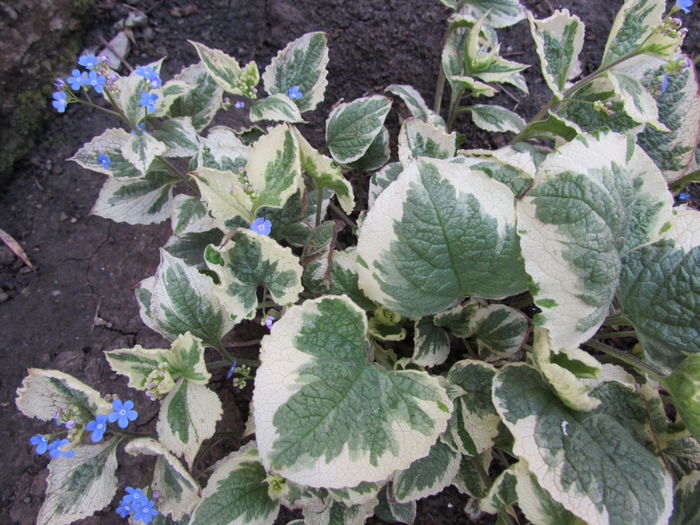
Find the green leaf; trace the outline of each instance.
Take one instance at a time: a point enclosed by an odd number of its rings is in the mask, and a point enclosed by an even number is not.
[[[204,251],[209,244],[219,244],[222,240],[224,236],[223,232],[217,228],[213,228],[203,232],[188,232],[180,235],[171,237],[163,248],[170,254],[178,258],[183,260],[186,265],[194,267],[200,271],[206,269],[204,257]]]
[[[398,137],[399,159],[405,168],[417,157],[425,157],[447,159],[455,155],[457,135],[455,131],[449,134],[444,129],[415,118],[410,118],[403,121]]]
[[[192,119],[188,116],[165,120],[160,125],[160,127],[152,132],[152,136],[166,146],[166,151],[162,154],[166,157],[191,157],[197,154],[199,150],[199,145],[197,132],[192,124]]]
[[[228,243],[220,248],[209,246],[205,257],[210,271],[216,273],[219,279],[216,289],[219,296],[224,297],[240,318],[253,318],[258,305],[257,286],[266,286],[273,300],[280,305],[290,304],[296,302],[299,294],[303,289],[301,282],[302,269],[297,258],[289,248],[281,246],[268,236],[259,235],[249,230],[239,229]]]
[[[85,424],[99,414],[108,414],[111,410],[111,404],[103,399],[97,391],[68,374],[55,370],[49,370],[30,368],[21,386],[17,391],[16,405],[24,415],[46,421],[52,421],[57,411],[66,411],[75,415],[74,420],[79,424]]]
[[[519,311],[500,304],[492,304],[477,310],[469,320],[471,333],[476,337],[480,352],[490,352],[502,357],[511,356],[517,352],[526,340],[529,332],[529,325],[527,317]]]
[[[568,9],[554,11],[554,15],[542,20],[537,20],[528,12],[528,18],[532,35],[535,42],[545,81],[556,97],[562,99],[568,80],[580,74],[581,70],[578,58],[583,46],[585,29],[584,25],[578,17],[570,15]]]
[[[195,48],[202,63],[211,77],[224,91],[235,95],[239,95],[254,99],[255,97],[255,87],[259,81],[259,76],[257,68],[254,62],[251,62],[242,70],[236,59],[219,50],[211,49],[204,45],[193,41],[189,41]]]
[[[117,222],[124,222],[130,224],[150,224],[162,222],[170,217],[173,187],[179,181],[166,170],[162,164],[156,162],[144,178],[132,180],[120,180],[109,178],[105,182],[90,213]]]
[[[674,504],[674,513],[669,525],[687,525],[700,522],[700,472],[696,471],[680,480],[675,489]]]
[[[253,398],[256,432],[263,465],[294,482],[312,486],[338,488],[386,479],[393,471],[406,468],[415,460],[427,455],[437,437],[445,428],[452,404],[437,379],[418,371],[383,371],[367,359],[366,313],[344,296],[328,296],[291,307],[273,327],[270,335],[263,339]]]
[[[325,498],[316,498],[303,507],[304,523],[307,525],[363,525],[367,519],[372,515],[374,509],[379,499],[375,497],[371,500],[358,505],[348,505],[333,500],[329,501]]]
[[[157,456],[151,487],[154,491],[158,491],[160,495],[157,503],[159,512],[164,515],[169,515],[175,520],[180,520],[192,514],[193,509],[199,501],[200,487],[176,457],[153,438],[137,438],[126,444],[125,451],[132,455],[142,455]]]
[[[334,107],[330,114],[326,123],[326,141],[331,154],[336,161],[342,164],[347,164],[362,157],[368,149],[378,134],[382,132],[384,121],[391,107],[391,101],[386,97],[376,95],[357,99],[349,103],[343,103]]]
[[[607,41],[601,67],[607,66],[620,59],[641,50],[642,45],[655,29],[662,25],[662,19],[666,6],[665,0],[626,0],[617,15],[614,22]]]
[[[298,142],[300,149],[301,164],[303,169],[309,176],[313,178],[317,186],[319,185],[323,187],[332,189],[338,197],[338,201],[345,212],[349,214],[354,210],[355,202],[352,186],[345,177],[337,164],[330,158],[320,153],[310,145],[296,128],[291,128]]]
[[[300,150],[299,145],[289,126],[284,123],[268,130],[268,134],[262,137],[252,146],[246,167],[246,171],[249,182],[253,189],[253,211],[263,206],[281,208],[291,196],[293,196],[302,185]]]
[[[443,328],[436,326],[430,318],[426,317],[415,322],[414,329],[414,351],[411,360],[420,366],[429,367],[440,365],[447,359],[450,349],[450,340],[448,334]]]
[[[530,153],[520,152],[511,147],[506,147],[495,150],[482,150],[465,152],[476,156],[464,157],[456,157],[454,160],[484,173],[490,177],[508,186],[518,198],[531,186],[537,168]]]
[[[272,525],[279,511],[279,503],[270,498],[265,480],[267,475],[259,460],[257,451],[254,446],[246,447],[225,457],[214,466],[214,471],[202,493],[201,503],[196,508],[188,525]]]
[[[364,173],[377,170],[386,164],[390,159],[390,147],[389,142],[390,138],[388,129],[384,126],[382,131],[377,135],[367,150],[361,158],[351,163],[350,166]]]
[[[586,525],[580,520],[552,498],[548,492],[541,487],[536,478],[528,469],[526,461],[520,459],[514,470],[517,481],[516,486],[516,491],[518,499],[518,505],[530,522],[540,525]]]
[[[303,267],[302,282],[305,289],[315,294],[327,293],[330,286],[330,269],[339,225],[333,221],[325,221],[311,231],[304,246],[301,261]]]
[[[520,116],[509,110],[501,106],[495,105],[475,105],[470,107],[472,118],[478,127],[487,131],[496,132],[509,132],[518,133],[525,127],[526,123]]]
[[[303,195],[304,191],[301,187],[294,196],[289,198],[282,208],[271,208],[263,207],[258,210],[258,215],[271,221],[274,226],[270,234],[271,237],[279,241],[285,240],[290,244],[294,246],[303,246],[311,230],[311,225],[304,221],[305,217],[305,209],[307,204]]]
[[[368,208],[371,208],[374,204],[374,202],[381,192],[392,182],[397,178],[403,170],[403,166],[398,162],[393,162],[385,166],[380,170],[371,176],[368,197]]]
[[[322,32],[311,32],[290,43],[273,58],[263,75],[263,79],[265,90],[269,95],[283,94],[288,96],[290,88],[297,87],[302,94],[302,98],[292,100],[302,113],[316,108],[319,103],[323,101],[326,84],[328,57],[327,36]]]
[[[513,464],[499,474],[493,482],[488,492],[480,502],[480,507],[481,511],[493,514],[508,512],[510,506],[517,502],[517,494],[516,490],[517,480],[516,474],[517,464]],[[496,525],[500,525],[498,521]]]
[[[214,434],[217,422],[223,414],[222,406],[218,396],[203,384],[191,381],[183,377],[178,379],[175,386],[163,401],[160,410],[156,428],[160,442],[177,456],[184,455],[187,465],[191,468],[196,455],[203,441],[209,438]]]
[[[204,356],[204,347],[201,340],[193,336],[189,332],[181,335],[172,343],[170,351],[166,355],[166,359],[170,373],[173,377],[178,378],[183,377],[191,382],[206,385],[211,376],[206,367]]]
[[[417,508],[415,501],[407,503],[398,503],[393,497],[391,483],[388,483],[381,491],[378,496],[379,502],[374,510],[375,516],[383,521],[393,523],[403,523],[408,525],[412,525],[415,520]]]
[[[687,356],[700,353],[697,343],[700,333],[700,299],[697,292],[700,275],[700,213],[691,209],[676,211],[670,230],[663,235],[667,240],[633,251],[624,258],[617,295],[624,313],[634,324],[646,357],[649,361],[666,370],[671,370]]]
[[[491,461],[491,456],[488,452],[481,456],[472,456],[462,455],[459,470],[457,474],[453,480],[453,484],[460,493],[469,495],[478,507],[478,500],[485,497],[490,487],[490,479],[485,480],[480,472],[488,472]],[[481,513],[481,510],[477,508],[477,513]]]
[[[103,95],[107,101],[111,102],[107,95],[116,92],[112,97],[117,108],[127,119],[133,128],[146,117],[146,109],[140,103],[141,94],[146,91],[159,95],[155,105],[158,112],[163,101],[163,87],[155,89],[151,88],[150,83],[142,76],[138,75],[133,70],[128,76],[120,77],[114,82],[114,90],[104,90]],[[146,65],[146,67],[152,67],[156,72],[160,73],[161,66],[164,59],[159,60]]]
[[[496,409],[515,439],[513,450],[515,455],[525,460],[540,485],[559,503],[572,513],[586,522],[616,525],[635,523],[642,525],[658,525],[668,522],[672,508],[672,480],[657,458],[640,445],[615,419],[603,413],[580,413],[566,408],[549,390],[537,371],[525,364],[507,366],[499,372],[494,380],[493,398]]]
[[[522,129],[518,136],[520,141],[522,141],[533,138],[546,138],[555,139],[560,137],[567,141],[571,141],[578,136],[582,134],[582,131],[577,124],[551,112],[549,112],[546,119],[530,123]]]
[[[249,148],[238,138],[233,130],[224,126],[216,126],[210,129],[206,138],[200,137],[199,139],[201,146],[198,154],[197,163],[197,168],[210,168],[220,170],[227,170],[236,173],[244,169],[249,155]]]
[[[122,146],[121,151],[123,158],[134,166],[142,175],[146,175],[155,159],[159,156],[165,154],[167,147],[163,142],[161,142],[152,135],[148,133],[131,135]]]
[[[172,202],[172,212],[171,225],[173,234],[178,235],[191,232],[201,232],[206,231],[212,228],[213,224],[211,217],[207,214],[207,209],[200,198],[182,194],[175,196]]]
[[[250,113],[250,121],[255,122],[263,120],[295,123],[304,122],[297,104],[285,94],[280,93],[257,101],[251,106]]]
[[[402,99],[412,116],[435,126],[445,128],[445,123],[441,116],[430,109],[429,108],[420,94],[416,89],[409,85],[390,84],[385,90]]]
[[[471,337],[472,333],[470,325],[470,319],[481,305],[481,303],[475,300],[471,300],[443,311],[434,316],[433,320],[436,326],[446,327],[454,336],[461,338]]]
[[[101,134],[82,146],[69,160],[74,161],[82,167],[96,172],[105,174],[120,180],[139,178],[143,175],[135,166],[125,159],[122,153],[123,146],[131,139],[132,135],[121,129],[113,128],[106,130]],[[99,153],[105,153],[110,159],[109,168],[105,168],[98,160]]]
[[[218,345],[225,334],[229,332],[240,318],[240,311],[235,309],[236,305],[227,298],[219,295],[211,278],[198,272],[195,268],[187,265],[161,249],[161,260],[155,276],[142,281],[136,294],[140,305],[141,318],[145,324],[168,339],[175,340],[179,335],[189,332],[203,340],[209,345]]]
[[[128,378],[128,387],[144,391],[149,389],[147,384],[151,378],[149,376],[155,372],[163,370],[164,377],[166,373],[165,369],[166,357],[170,350],[168,349],[149,349],[143,348],[140,344],[132,348],[117,349],[105,352],[105,356],[109,364],[113,371]],[[167,380],[163,381],[165,388],[158,388],[160,393],[167,393],[174,385],[170,376]]]
[[[330,286],[329,293],[336,295],[346,295],[359,306],[366,310],[372,310],[376,307],[373,302],[369,300],[359,287],[358,282],[358,273],[356,255],[354,248],[349,248],[344,251],[335,251],[331,259],[330,274]]]
[[[172,79],[184,82],[190,85],[192,89],[175,99],[168,109],[168,117],[181,117],[190,116],[194,127],[197,131],[201,131],[210,124],[217,112],[221,108],[223,100],[223,90],[208,73],[201,61],[185,68]]]
[[[511,26],[524,19],[525,15],[524,9],[520,4],[519,0],[467,0],[465,10],[477,19],[480,18],[486,14],[486,23],[495,28],[502,28]]]
[[[674,401],[675,407],[686,426],[695,439],[700,439],[700,354],[695,354],[681,361],[671,375],[664,377],[662,383],[671,395]]]
[[[118,484],[116,473],[117,466],[116,451],[120,439],[113,439],[103,444],[91,445],[77,445],[72,448],[75,455],[71,458],[61,456],[50,461],[47,482],[46,497],[35,522],[39,525],[68,525],[79,519],[87,517],[107,506],[115,495]]]
[[[254,203],[249,190],[249,182],[242,173],[202,167],[195,170],[192,174],[198,186],[202,199],[206,204],[209,211],[216,221],[215,225],[222,230],[229,230],[227,225],[237,220],[241,220],[245,223],[251,223],[255,219],[254,208]]]
[[[459,469],[461,458],[461,454],[452,450],[450,447],[438,440],[431,448],[427,456],[413,462],[408,469],[398,471],[393,474],[393,496],[400,503],[405,503],[439,493],[452,482]]]
[[[466,294],[498,299],[526,289],[526,278],[520,257],[519,246],[515,231],[514,195],[507,187],[477,171],[444,160],[421,158],[403,171],[396,181],[380,194],[360,228],[357,252],[366,265],[359,267],[359,284],[368,297],[403,315],[416,318],[441,311]]]
[[[574,348],[591,337],[604,320],[618,284],[622,257],[636,247],[656,240],[671,215],[671,196],[658,169],[640,148],[635,146],[628,158],[628,141],[624,135],[604,134],[599,136],[585,135],[560,148],[540,165],[533,188],[518,202],[518,223],[525,266],[535,285],[533,296],[542,311],[535,319],[535,323],[550,330],[552,349]]]
[[[650,92],[644,87],[640,81],[629,75],[614,70],[608,72],[607,76],[614,90],[620,97],[623,103],[623,109],[634,121],[652,126],[656,129],[663,131],[669,131],[658,119],[658,110],[656,101]]]

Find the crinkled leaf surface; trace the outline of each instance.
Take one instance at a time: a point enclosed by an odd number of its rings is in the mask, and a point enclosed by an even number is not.
[[[700,439],[700,355],[696,354],[686,358],[678,364],[672,374],[664,378],[662,383],[671,395],[675,403],[675,407],[686,426],[695,439]]]
[[[383,190],[400,175],[403,170],[403,167],[400,162],[392,162],[371,176],[368,197],[368,208],[372,208],[376,199]]]
[[[447,159],[455,155],[457,136],[456,132],[448,133],[442,128],[428,123],[416,118],[410,118],[403,121],[398,140],[399,158],[404,167],[408,166],[416,157],[425,157]]]
[[[96,172],[105,174],[120,180],[137,178],[142,176],[141,172],[122,155],[122,147],[131,139],[132,135],[121,129],[115,128],[109,128],[89,142],[85,144],[69,159],[77,163],[82,167]],[[98,160],[99,153],[105,153],[110,159],[109,168],[105,168]]]
[[[640,147],[634,147],[631,158],[627,157],[627,139],[622,135],[606,134],[598,137],[587,135],[563,146],[540,165],[533,188],[518,202],[518,228],[526,268],[534,283],[532,290],[535,303],[543,310],[535,319],[536,323],[549,329],[554,350],[575,347],[592,336],[603,321],[618,284],[622,257],[638,246],[655,241],[671,216],[671,196],[659,171]]]
[[[304,122],[299,109],[292,99],[285,94],[280,93],[258,100],[251,106],[250,113],[250,118],[251,122],[255,122],[263,120],[288,122],[293,123]]]
[[[224,247],[218,248],[210,245],[205,256],[209,269],[217,274],[220,282],[216,285],[219,295],[227,298],[242,318],[252,318],[258,305],[257,286],[266,286],[274,301],[282,305],[296,302],[299,294],[303,289],[301,282],[302,268],[297,258],[288,247],[283,247],[268,236],[259,235],[249,230],[238,230]]]
[[[323,101],[326,84],[328,57],[327,36],[322,32],[314,32],[306,34],[289,44],[275,56],[263,74],[263,81],[266,92],[270,95],[275,95],[279,94],[288,95],[290,88],[297,87],[303,96],[292,101],[302,113],[316,108],[319,103]]]
[[[669,131],[658,119],[658,110],[656,101],[652,94],[647,90],[641,82],[632,76],[618,71],[609,71],[607,76],[614,90],[619,96],[623,104],[623,109],[634,121],[652,126],[663,131]]]
[[[198,155],[197,164],[198,168],[211,168],[219,170],[227,170],[235,173],[241,171],[246,165],[249,154],[249,147],[244,144],[236,135],[233,130],[225,126],[216,126],[209,129],[207,137],[199,137],[199,141],[201,145]]]
[[[357,99],[351,102],[339,104],[333,108],[326,123],[326,141],[332,156],[339,163],[346,164],[361,158],[370,146],[378,134],[382,132],[384,121],[391,107],[391,102],[388,97],[376,95]]]
[[[372,310],[376,307],[373,302],[369,300],[359,287],[358,282],[358,273],[356,255],[354,248],[350,248],[343,251],[337,251],[332,255],[330,270],[330,293],[337,295],[346,295],[359,306],[366,310]]]
[[[530,522],[540,525],[586,525],[560,504],[551,498],[548,492],[539,485],[536,477],[527,469],[527,462],[521,459],[514,470],[516,477],[516,491],[518,498],[518,505]]]
[[[523,269],[518,240],[515,231],[514,195],[506,186],[477,171],[444,160],[421,158],[410,166],[378,197],[360,229],[357,253],[361,261],[359,267],[359,284],[368,297],[407,317],[420,317],[441,311],[466,294],[499,299],[517,293],[526,288],[526,277]]]
[[[123,158],[135,167],[142,175],[146,175],[155,159],[167,151],[167,146],[149,133],[142,133],[138,134],[131,134],[122,146],[121,151]]]
[[[232,94],[245,96],[249,98],[255,98],[255,93],[254,86],[259,82],[259,75],[256,64],[252,61],[242,70],[236,59],[219,50],[210,48],[200,43],[189,41],[195,48],[199,56],[202,63],[213,80],[225,91]]]
[[[199,150],[199,145],[197,132],[192,123],[192,118],[187,116],[164,120],[160,125],[158,129],[152,132],[152,136],[166,146],[164,157],[190,157],[196,155]]]
[[[688,475],[681,479],[676,488],[674,500],[674,513],[669,525],[685,525],[700,522],[700,470]]]
[[[662,24],[662,19],[666,6],[665,0],[626,0],[615,19],[607,41],[601,66],[606,66],[640,49],[641,45],[654,29]]]
[[[552,498],[587,523],[618,525],[633,523],[661,525],[667,523],[672,511],[672,481],[659,460],[638,443],[617,420],[603,413],[579,413],[566,408],[549,390],[536,370],[526,365],[510,365],[500,371],[494,380],[493,389],[494,404],[500,416],[515,438],[513,449],[515,455],[525,460],[538,482]]]
[[[519,115],[501,106],[495,105],[474,105],[470,107],[471,115],[475,125],[484,130],[494,132],[510,132],[517,133],[525,127],[526,123]]]
[[[385,90],[401,98],[412,116],[439,127],[445,128],[445,123],[441,116],[430,109],[429,108],[420,94],[416,89],[409,85],[392,84],[386,87]]]
[[[578,57],[583,46],[585,28],[579,17],[570,15],[568,9],[558,10],[550,17],[542,20],[537,20],[528,12],[530,28],[541,64],[543,75],[547,84],[557,98],[561,99],[568,80],[580,72]]]
[[[394,470],[407,468],[413,461],[427,455],[438,435],[445,429],[452,404],[437,379],[421,371],[383,371],[366,358],[368,343],[365,337],[367,323],[364,311],[344,296],[327,296],[289,309],[263,340],[254,394],[256,434],[263,463],[266,467],[297,483],[332,488],[354,486],[363,481],[385,480]]]
[[[179,117],[190,116],[195,130],[200,131],[208,125],[221,107],[223,100],[223,90],[208,73],[204,65],[200,62],[185,68],[172,79],[190,84],[193,88],[175,99],[169,108],[168,115],[172,117]]]
[[[272,525],[279,511],[279,502],[272,500],[268,494],[268,487],[264,481],[267,475],[259,460],[257,449],[253,446],[237,451],[220,460],[214,467],[214,471],[202,493],[202,498],[188,525]]]
[[[218,295],[214,283],[211,278],[198,272],[196,268],[187,265],[161,249],[161,260],[156,275],[143,281],[136,293],[140,306],[141,317],[145,324],[171,341],[181,334],[190,332],[209,344],[217,345],[225,334],[229,332],[242,315],[241,311],[225,297]]]
[[[488,351],[500,356],[509,356],[517,352],[526,340],[529,332],[529,325],[527,317],[521,312],[501,304],[492,304],[477,310],[469,320],[471,333],[475,336],[480,350]]]
[[[443,328],[436,326],[431,318],[425,317],[415,322],[414,329],[414,351],[411,360],[418,365],[425,367],[431,367],[441,364],[447,359],[450,349],[450,341],[449,336]]]
[[[47,483],[46,498],[35,521],[39,525],[67,525],[79,519],[87,517],[107,506],[115,495],[118,483],[116,472],[117,467],[116,450],[119,440],[113,439],[105,443],[90,445],[77,445],[72,448],[74,455],[71,459],[63,456],[54,459],[50,462]]]
[[[431,448],[429,453],[426,457],[416,460],[408,469],[396,472],[393,476],[393,495],[398,503],[405,503],[439,493],[452,482],[460,467],[461,454],[453,450],[439,439]]]
[[[174,520],[179,520],[190,514],[199,500],[200,489],[199,485],[177,458],[172,455],[168,450],[155,440],[151,438],[138,438],[129,442],[125,448],[126,452],[133,455],[143,454],[157,457],[152,482],[152,489],[161,493],[157,503],[157,508],[161,514],[170,515]]]

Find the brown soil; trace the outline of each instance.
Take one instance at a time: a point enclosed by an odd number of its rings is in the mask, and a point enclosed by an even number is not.
[[[65,161],[84,143],[117,123],[103,113],[73,106],[48,126],[31,156],[17,167],[13,182],[0,193],[0,226],[21,243],[37,268],[31,272],[0,244],[0,419],[2,482],[0,489],[0,523],[33,524],[45,490],[46,459],[32,455],[28,442],[29,436],[45,430],[45,426],[18,413],[13,399],[28,367],[53,368],[68,372],[104,392],[127,394],[126,381],[111,372],[101,351],[132,346],[161,347],[167,342],[142,324],[133,292],[139,281],[153,274],[158,263],[158,249],[169,237],[169,224],[133,227],[89,215],[104,178]],[[131,64],[142,64],[167,55],[163,77],[168,78],[197,57],[187,40],[192,39],[223,50],[245,62],[253,58],[263,67],[285,43],[308,31],[323,30],[329,35],[330,61],[326,102],[315,112],[304,132],[319,141],[329,108],[343,97],[347,100],[382,90],[388,83],[412,83],[431,104],[447,13],[437,0],[305,0],[212,0],[186,1],[132,0],[128,3],[148,12],[151,35],[135,30],[137,45],[129,57]],[[583,18],[587,26],[584,69],[591,72],[600,59],[609,27],[622,0],[529,0],[525,2],[539,17],[550,15],[552,8],[567,7]],[[511,96],[500,95],[495,101],[531,117],[550,97],[540,76],[527,24],[523,23],[500,33],[504,51],[514,60],[535,65],[528,73],[529,97],[511,90]],[[469,524],[463,510],[467,498],[451,488],[440,495],[419,501],[417,525]],[[237,393],[220,373],[215,376],[215,387],[229,408],[222,429],[241,430],[247,416],[250,387]],[[113,37],[112,24],[128,14],[127,4],[104,0],[95,12],[95,26],[84,37],[85,46],[100,46],[100,39]],[[123,454],[120,458],[120,479],[123,484],[138,484],[147,479],[145,464]],[[494,147],[502,145],[503,138],[476,130],[466,119],[460,125],[470,147]],[[142,411],[137,430],[151,429],[156,407],[130,391]],[[124,522],[109,508],[79,523],[107,524]],[[698,32],[691,29],[686,48],[692,54],[698,53]],[[239,338],[255,337],[258,329],[249,324]],[[236,449],[238,442],[224,442],[219,451]],[[173,17],[175,6],[188,15]],[[699,29],[695,12],[688,20]]]

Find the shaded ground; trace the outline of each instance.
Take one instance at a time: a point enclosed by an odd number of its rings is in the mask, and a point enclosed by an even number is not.
[[[133,227],[89,215],[104,178],[65,161],[83,144],[117,122],[99,112],[73,107],[49,126],[34,153],[17,168],[12,184],[0,190],[0,225],[24,246],[38,270],[30,272],[0,244],[0,396],[2,485],[0,495],[0,523],[32,524],[43,499],[47,460],[32,455],[26,440],[46,427],[17,413],[13,397],[28,367],[55,368],[72,374],[103,392],[126,393],[125,381],[111,372],[101,351],[135,345],[158,347],[166,343],[141,322],[133,292],[139,281],[153,274],[158,262],[158,249],[169,237],[169,224]],[[314,113],[305,133],[319,140],[329,108],[342,97],[348,100],[381,90],[390,83],[412,83],[431,103],[447,13],[437,0],[308,0],[303,2],[282,0],[221,0],[183,1],[129,0],[131,4],[149,13],[149,28],[134,31],[138,44],[129,57],[131,64],[141,64],[168,55],[162,75],[166,80],[197,57],[187,38],[224,50],[244,62],[254,58],[263,68],[280,47],[307,31],[324,30],[329,35],[330,61],[326,102]],[[550,15],[551,9],[566,5],[585,20],[588,27],[583,69],[592,71],[600,58],[609,26],[623,0],[525,1],[538,17]],[[467,499],[452,488],[441,495],[420,502],[417,523],[438,525],[469,523],[462,510]],[[531,117],[549,96],[535,66],[528,74],[531,96],[513,92],[495,100]],[[232,406],[219,429],[240,431],[247,416],[248,391],[236,392],[219,374],[214,378],[226,406]],[[129,12],[126,4],[104,0],[96,12],[95,27],[84,37],[85,46],[100,46],[100,36],[108,40],[114,33],[111,25]],[[505,53],[511,58],[529,64],[537,64],[526,23],[501,32]],[[461,123],[469,147],[500,146],[502,139],[476,130],[466,121]],[[120,471],[121,482],[137,484],[143,479],[142,466],[125,456]],[[124,523],[109,509],[81,523],[99,524]],[[141,426],[149,426],[155,413],[144,398],[135,398],[142,409]],[[259,328],[248,324],[238,336],[244,339],[259,336]],[[691,33],[686,50],[697,52],[697,37]],[[231,451],[239,446],[233,440],[221,445]],[[227,118],[240,122],[243,112]],[[391,116],[394,134],[395,141],[396,117]]]

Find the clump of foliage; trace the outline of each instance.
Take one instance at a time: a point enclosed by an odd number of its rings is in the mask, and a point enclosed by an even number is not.
[[[391,85],[380,93],[335,105],[327,119],[325,147],[315,149],[297,128],[325,97],[328,50],[324,33],[309,33],[288,44],[260,74],[255,62],[242,66],[226,53],[193,42],[201,60],[163,82],[158,61],[120,77],[97,56],[83,56],[69,80],[60,82],[52,104],[60,113],[73,103],[94,105],[112,113],[126,126],[109,129],[82,147],[71,160],[108,177],[92,212],[131,225],[172,220],[172,232],[155,275],[143,281],[136,293],[144,323],[173,343],[167,348],[124,348],[105,352],[110,366],[160,406],[154,434],[135,435],[124,430],[139,416],[133,402],[110,398],[61,371],[32,369],[18,392],[17,406],[28,416],[59,424],[59,431],[30,438],[38,453],[50,453],[47,496],[37,523],[66,524],[105,508],[116,496],[117,447],[133,455],[156,456],[153,475],[139,487],[127,487],[116,512],[135,521],[192,524],[273,524],[281,505],[300,510],[308,524],[359,524],[374,513],[386,521],[413,523],[417,501],[452,484],[470,497],[466,515],[495,514],[502,525],[525,518],[534,524],[688,524],[700,513],[700,300],[700,215],[688,206],[674,206],[673,192],[698,176],[696,152],[700,117],[696,71],[680,48],[685,31],[677,15],[691,6],[686,1],[667,9],[662,0],[627,0],[616,18],[599,68],[582,78],[578,58],[584,42],[584,23],[565,9],[538,21],[514,0],[497,2],[442,0],[451,9],[433,110],[411,85]],[[527,92],[522,65],[501,57],[497,30],[527,18],[552,100],[529,122],[502,106],[472,103],[474,98],[494,96],[505,83]],[[246,444],[196,477],[194,466],[219,435],[217,425],[226,407],[208,385],[215,367],[227,367],[237,386],[255,382]],[[233,355],[224,338],[243,320],[257,320],[270,330],[260,344],[259,362]],[[477,149],[451,128],[461,112],[486,131],[514,134],[510,145],[496,150]],[[239,129],[210,125],[217,112],[233,105],[223,94],[238,96],[235,108],[249,107],[250,121],[268,126]],[[403,109],[396,161],[391,161],[386,120],[397,99]],[[368,185],[368,203],[358,203],[348,176]],[[446,87],[451,95],[446,120],[438,114]],[[221,361],[205,361],[205,348],[218,350]],[[102,95],[109,108],[88,98],[91,91]],[[636,338],[639,344],[620,347],[619,338]]]

